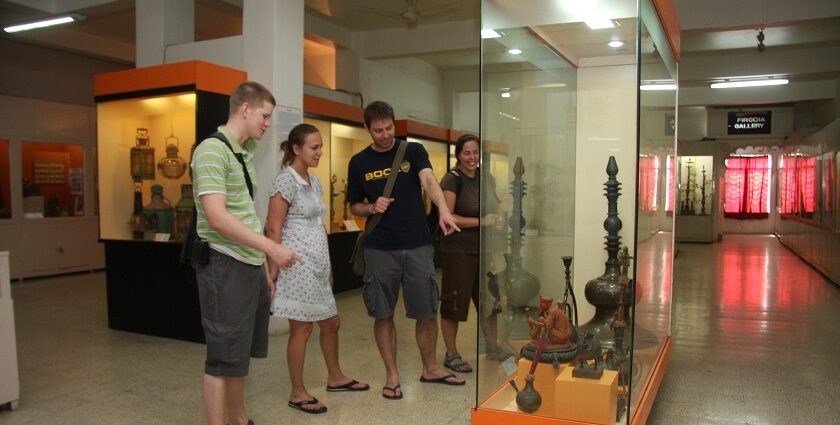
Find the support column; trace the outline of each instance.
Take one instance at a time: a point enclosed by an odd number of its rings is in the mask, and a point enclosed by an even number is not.
[[[158,65],[165,63],[166,48],[172,45],[186,43],[194,41],[194,22],[195,6],[193,0],[144,0],[135,2],[136,36],[136,52],[135,63],[137,68]]]
[[[268,202],[268,192],[279,170],[281,157],[279,145],[287,136],[292,127],[302,122],[303,86],[304,2],[299,0],[245,0],[243,7],[243,41],[242,45],[243,67],[248,74],[248,79],[262,84],[272,91],[277,102],[272,125],[261,141],[255,159],[257,178],[256,207],[258,215],[263,222],[267,216]],[[288,332],[288,322],[271,317],[270,332],[275,334]]]

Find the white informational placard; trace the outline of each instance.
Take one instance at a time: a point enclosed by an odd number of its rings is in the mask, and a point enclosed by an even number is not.
[[[358,226],[355,220],[344,220],[344,223],[347,231],[359,231],[361,230]]]
[[[162,242],[166,242],[170,240],[170,238],[171,234],[167,233],[155,233],[154,236],[153,240],[155,241]]]
[[[276,126],[275,131],[278,149],[282,142],[288,140],[288,135],[292,128],[303,122],[303,118],[301,110],[297,108],[282,105],[278,105],[275,109],[274,114]]]

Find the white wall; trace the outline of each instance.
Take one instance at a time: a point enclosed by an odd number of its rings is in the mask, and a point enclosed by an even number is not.
[[[3,53],[4,60],[0,62],[0,92],[4,95],[82,105],[94,105],[93,84],[93,75],[100,73],[132,68],[126,65],[53,50],[0,38],[0,49]],[[4,115],[7,111],[0,111]]]
[[[93,215],[96,196],[95,172],[96,120],[94,107],[52,102],[0,95],[0,139],[10,140],[10,163],[12,206],[12,219],[0,219],[0,251],[10,251],[11,278],[27,277],[104,268],[104,250],[98,242],[98,219]],[[21,172],[21,145],[23,141],[76,144],[82,145],[84,154],[84,173],[85,217],[61,217],[38,219],[23,219]]]
[[[580,68],[578,72],[577,145],[576,152],[575,219],[574,242],[575,264],[574,285],[577,294],[584,294],[585,285],[590,280],[603,274],[607,255],[602,242],[607,234],[602,225],[607,215],[607,203],[604,196],[603,184],[608,179],[605,170],[608,157],[615,155],[619,170],[617,178],[622,184],[618,202],[619,216],[623,222],[623,228],[620,232],[622,244],[630,246],[634,245],[634,219],[636,212],[636,199],[635,175],[637,163],[636,140],[636,121],[637,78],[635,65],[622,65],[591,68]],[[586,322],[594,313],[594,306],[579,299],[579,315],[582,322]]]
[[[407,118],[443,127],[446,122],[444,114],[446,100],[444,97],[442,73],[435,66],[415,58],[394,58],[396,59],[366,60],[360,60],[360,88],[365,97],[366,104],[378,99],[389,103],[393,107],[397,118]]]

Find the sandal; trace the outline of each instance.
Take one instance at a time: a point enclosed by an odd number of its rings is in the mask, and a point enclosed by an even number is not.
[[[447,354],[444,361],[443,365],[453,371],[460,373],[469,373],[473,371],[472,367],[468,363],[464,361],[459,353],[455,353],[451,354]]]
[[[509,351],[505,350],[498,346],[496,346],[495,350],[486,350],[486,358],[489,360],[499,361],[501,362],[514,355]]]
[[[322,406],[317,409],[308,409],[303,406],[316,405],[320,402],[316,398],[312,398],[314,399],[295,402],[289,401],[288,406],[306,413],[315,414],[319,414],[323,413],[327,411],[327,406]]]
[[[392,400],[399,400],[403,398],[403,394],[401,388],[399,384],[395,385],[397,386],[391,387],[383,386],[382,396],[387,399]],[[387,395],[384,391],[390,391],[393,395]],[[399,391],[399,394],[396,393]]]

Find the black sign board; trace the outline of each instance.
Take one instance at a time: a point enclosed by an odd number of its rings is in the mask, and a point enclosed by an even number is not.
[[[728,112],[727,135],[771,134],[772,129],[771,124],[772,111],[748,111],[746,112]]]

